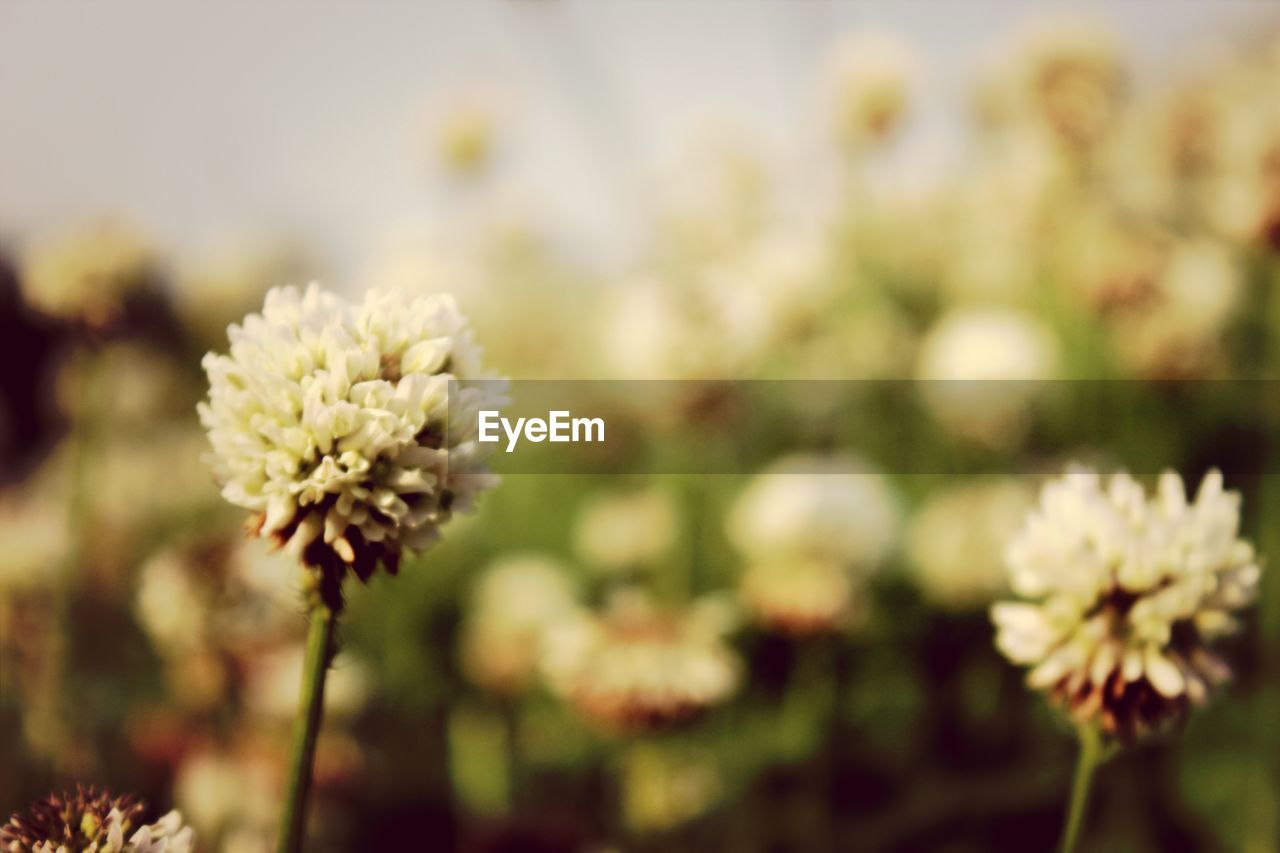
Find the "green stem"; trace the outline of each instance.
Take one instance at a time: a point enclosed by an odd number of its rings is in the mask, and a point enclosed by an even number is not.
[[[1076,766],[1068,816],[1060,849],[1062,853],[1071,853],[1076,849],[1087,806],[1095,771],[1103,759],[1103,748],[1101,734],[1095,726],[1084,725],[1079,728],[1080,749]]]
[[[335,647],[336,612],[318,599],[311,607],[301,693],[294,727],[290,766],[279,842],[278,853],[299,853],[302,849],[308,797],[311,785],[315,750],[322,716],[325,681]]]

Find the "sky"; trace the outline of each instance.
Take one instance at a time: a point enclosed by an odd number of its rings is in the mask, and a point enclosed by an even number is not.
[[[605,254],[627,252],[656,210],[700,180],[697,152],[728,143],[746,146],[768,162],[800,163],[824,137],[819,89],[823,58],[842,35],[867,30],[895,33],[917,51],[924,80],[902,157],[936,164],[954,147],[966,83],[989,56],[1031,20],[1063,15],[1063,4],[1002,0],[900,0],[896,2],[824,2],[820,0],[489,0],[422,3],[286,0],[205,4],[167,0],[120,0],[99,4],[0,0],[0,237],[17,242],[103,215],[124,216],[172,247],[197,252],[280,233],[320,246],[337,270],[353,270],[390,235],[449,229],[501,209],[569,242]],[[1230,49],[1231,38],[1277,11],[1275,0],[1130,0],[1074,3],[1069,7],[1112,26],[1135,60],[1139,82]],[[498,169],[482,191],[465,191],[439,173],[430,156],[432,129],[455,104],[479,101],[496,110],[500,127]]]

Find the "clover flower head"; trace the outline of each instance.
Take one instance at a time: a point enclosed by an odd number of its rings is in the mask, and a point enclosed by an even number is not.
[[[1112,125],[1117,114],[1125,76],[1116,43],[1106,30],[1085,21],[1062,21],[1030,31],[1017,55],[1014,76],[1019,82],[1028,107],[1060,140],[1074,147],[1086,147],[1098,141]]]
[[[66,505],[59,495],[49,495],[36,488],[20,486],[0,491],[0,548],[6,556],[0,563],[0,591],[5,597],[46,589],[55,585],[59,578],[59,569],[65,557],[68,523]]]
[[[834,102],[836,130],[842,142],[853,145],[868,139],[874,140],[884,138],[897,127],[907,109],[909,91],[917,71],[915,58],[905,45],[889,36],[876,33],[865,33],[849,37],[838,45],[831,55],[828,64],[828,73]]]
[[[131,795],[117,797],[105,791],[79,786],[74,793],[53,794],[32,804],[25,813],[14,814],[0,830],[0,849],[14,853],[190,853],[194,848],[194,832],[184,824],[180,814],[174,810],[155,823],[135,827],[146,806]]]
[[[151,289],[156,279],[156,261],[148,245],[130,229],[115,223],[103,222],[50,243],[35,247],[27,258],[21,279],[25,298],[32,307],[48,316],[80,322],[94,330],[109,327],[120,319],[128,299],[133,295]]]
[[[727,699],[739,682],[741,665],[724,638],[732,623],[732,613],[719,598],[703,598],[684,610],[664,610],[636,592],[616,595],[603,613],[587,613],[556,628],[548,638],[543,667],[553,690],[585,717],[614,732],[631,733],[667,729],[690,721]]]
[[[654,488],[633,491],[605,493],[592,497],[580,512],[575,524],[574,535],[575,550],[584,561],[605,571],[623,571],[651,565],[672,547],[679,533],[679,521],[672,496],[666,491]]]
[[[462,178],[476,177],[482,174],[494,159],[496,144],[497,118],[491,108],[481,103],[459,103],[443,119],[438,129],[436,148],[441,163],[451,175]]]
[[[1034,492],[1029,486],[1012,477],[977,481],[949,487],[930,496],[912,518],[904,541],[909,570],[924,596],[933,604],[949,610],[983,609],[1008,588],[1003,562],[1004,546],[1018,530],[1028,510],[1033,506]]]
[[[566,569],[554,559],[534,554],[517,554],[500,558],[484,572],[475,588],[463,628],[461,644],[461,662],[467,678],[495,694],[510,696],[524,691],[535,678],[548,633],[557,626],[578,616],[579,608],[572,583]]]
[[[729,540],[741,553],[753,561],[775,561],[779,558],[807,557],[826,559],[863,572],[874,567],[893,546],[900,518],[897,501],[884,477],[867,463],[854,456],[845,454],[828,456],[788,456],[776,462],[749,482],[731,509],[725,526]]]
[[[1106,480],[1093,470],[1072,470],[1044,487],[1038,506],[1009,545],[1006,557],[1011,588],[1020,600],[998,603],[992,609],[998,649],[1013,662],[1029,666],[1028,685],[1046,691],[1080,723],[1096,724],[1106,733],[1128,741],[1181,719],[1190,706],[1206,702],[1212,689],[1231,675],[1226,663],[1209,649],[1213,640],[1236,629],[1236,612],[1252,601],[1262,571],[1252,545],[1238,536],[1240,501],[1238,493],[1223,490],[1222,474],[1213,470],[1204,478],[1193,500],[1189,500],[1179,475],[1164,472],[1153,496],[1127,474],[1119,473]]]
[[[340,578],[347,568],[365,581],[380,563],[394,573],[403,549],[421,550],[434,542],[452,513],[469,509],[478,493],[496,482],[484,467],[482,447],[477,441],[478,410],[501,403],[502,386],[485,373],[467,321],[448,295],[369,291],[361,302],[350,302],[313,284],[303,290],[289,287],[270,290],[262,311],[229,328],[230,353],[206,355],[203,363],[210,382],[209,398],[198,409],[213,449],[212,460],[227,500],[252,511],[253,532],[287,546],[327,578]]]
[[[748,615],[764,629],[801,638],[835,630],[852,615],[855,587],[849,568],[828,560],[800,557],[773,563],[762,562],[750,566],[744,573],[739,584],[739,596]]]
[[[922,381],[922,400],[932,415],[963,438],[984,445],[1005,449],[1024,435],[1040,381],[1055,378],[1059,371],[1059,348],[1049,329],[1034,318],[1022,312],[1000,308],[962,308],[945,314],[922,340],[916,376]]]

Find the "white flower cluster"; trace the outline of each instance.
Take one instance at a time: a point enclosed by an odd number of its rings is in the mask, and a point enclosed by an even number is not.
[[[517,695],[531,686],[536,676],[549,632],[582,616],[575,589],[566,568],[553,558],[535,554],[514,554],[499,558],[484,571],[474,589],[462,633],[460,654],[463,671],[472,682],[500,696]]]
[[[841,141],[850,145],[881,138],[893,131],[901,121],[908,106],[909,91],[918,73],[916,59],[905,45],[887,35],[879,33],[862,33],[850,37],[837,45],[827,61],[836,130]]]
[[[480,350],[451,296],[371,291],[357,304],[312,285],[303,291],[290,287],[269,291],[262,311],[229,328],[230,354],[208,354],[202,362],[210,380],[210,395],[198,410],[212,444],[214,462],[226,500],[255,512],[261,533],[291,546],[309,565],[352,568],[363,580],[381,563],[394,572],[402,548],[421,549],[431,544],[452,512],[468,510],[478,492],[494,484],[476,437],[477,411],[501,403],[502,384],[483,373]]]
[[[141,827],[129,840],[127,844],[123,844],[118,825],[113,828],[107,845],[102,848],[102,853],[116,853],[120,850],[124,853],[192,853],[195,848],[194,832],[191,828],[184,825],[181,815],[176,811],[171,811],[155,823]]]
[[[750,481],[735,502],[726,521],[726,535],[740,553],[752,560],[771,561],[780,558],[807,557],[827,559],[862,572],[874,568],[894,546],[900,521],[899,505],[887,481],[875,468],[852,454],[836,454],[828,456],[793,455],[780,459]]]
[[[754,621],[768,630],[802,636],[821,633],[851,622],[850,616],[860,615],[859,587],[894,547],[900,523],[898,500],[884,476],[852,453],[829,455],[794,455],[782,458],[749,482],[731,508],[726,521],[726,537],[746,562],[739,584],[739,598]]]
[[[727,700],[741,681],[741,663],[725,638],[736,622],[735,611],[728,602],[715,597],[704,597],[679,610],[663,609],[636,591],[615,594],[602,612],[584,612],[577,618],[567,620],[548,634],[542,666],[552,690],[574,706],[580,714],[607,729],[625,732],[651,731],[676,726]]]
[[[1025,601],[998,603],[992,609],[998,648],[1013,662],[1030,666],[1029,685],[1046,690],[1080,722],[1100,725],[1106,733],[1128,739],[1180,718],[1190,705],[1205,702],[1211,687],[1229,678],[1229,667],[1207,647],[1212,640],[1236,628],[1235,612],[1252,601],[1261,570],[1252,544],[1238,537],[1240,499],[1237,493],[1224,491],[1221,473],[1212,470],[1203,480],[1193,502],[1188,500],[1180,476],[1164,472],[1152,497],[1130,475],[1119,473],[1105,481],[1094,471],[1075,470],[1045,486],[1039,505],[1006,551],[1011,587]]]

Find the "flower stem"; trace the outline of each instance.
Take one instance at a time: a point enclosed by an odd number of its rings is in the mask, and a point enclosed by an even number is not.
[[[315,750],[321,722],[325,681],[335,648],[336,614],[332,608],[317,598],[311,607],[302,685],[294,731],[285,803],[277,853],[299,853],[302,849],[308,797],[311,785]]]
[[[1103,759],[1102,737],[1096,726],[1084,725],[1079,728],[1080,749],[1075,770],[1068,816],[1060,848],[1062,853],[1071,853],[1076,849],[1087,806],[1095,771]]]

